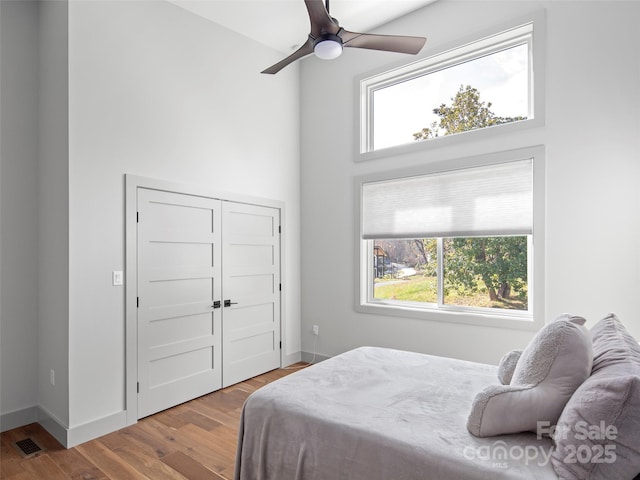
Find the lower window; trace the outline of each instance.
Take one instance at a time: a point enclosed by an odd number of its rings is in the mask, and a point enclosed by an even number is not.
[[[371,296],[369,301],[391,304],[437,308],[487,309],[528,311],[529,246],[531,235],[515,236],[465,237],[394,239],[376,239],[367,241],[373,266],[369,279]]]
[[[359,221],[357,238],[359,280],[356,308],[359,312],[479,325],[534,330],[544,324],[544,170],[543,147],[528,147],[522,149],[451,160],[446,164],[427,165],[411,169],[374,173],[355,179]]]

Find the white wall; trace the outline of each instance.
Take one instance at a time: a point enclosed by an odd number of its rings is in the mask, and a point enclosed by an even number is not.
[[[281,56],[276,52],[165,2],[73,2],[69,6],[69,133],[70,137],[69,192],[70,309],[69,322],[70,428],[77,427],[116,414],[124,409],[124,288],[111,286],[111,270],[124,270],[124,174],[127,173],[283,201],[286,205],[284,311],[288,328],[285,334],[288,353],[300,352],[299,327],[299,105],[298,72],[296,68],[274,78],[258,73]]]
[[[0,255],[1,268],[0,329],[0,413],[2,417],[2,430],[35,420],[37,400],[37,321],[38,255],[37,178],[38,142],[33,140],[38,136],[38,10],[36,2],[1,1],[0,6],[0,65],[1,79],[0,102],[2,106],[0,150],[0,175],[1,183],[0,213],[2,236]]]
[[[302,61],[302,279],[302,351],[313,352],[312,324],[319,325],[318,353],[330,356],[360,345],[379,345],[496,364],[506,351],[525,346],[533,332],[356,313],[354,307],[356,297],[353,180],[358,175],[538,144],[546,145],[546,295],[545,320],[567,311],[587,316],[590,325],[610,311],[616,312],[634,335],[640,340],[640,322],[635,301],[640,287],[640,252],[635,246],[640,232],[639,206],[640,157],[640,58],[637,54],[637,26],[640,21],[640,4],[636,2],[499,2],[442,0],[381,28],[378,32],[428,36],[427,53],[460,38],[546,7],[547,25],[546,52],[546,126],[514,133],[490,140],[474,140],[463,145],[432,148],[422,153],[355,163],[353,151],[357,140],[354,77],[399,61],[395,54],[346,49],[342,57],[330,63],[311,58]]]

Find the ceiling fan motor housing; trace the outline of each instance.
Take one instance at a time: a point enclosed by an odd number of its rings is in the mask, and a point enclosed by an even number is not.
[[[325,33],[314,39],[313,47],[315,55],[319,58],[328,60],[336,58],[342,53],[343,45],[342,39],[337,35],[329,33]]]

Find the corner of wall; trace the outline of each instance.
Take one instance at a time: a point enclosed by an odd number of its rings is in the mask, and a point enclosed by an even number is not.
[[[38,146],[38,288],[38,404],[44,414],[43,425],[69,424],[69,183],[69,50],[68,46],[69,26],[68,0],[56,2],[40,2],[39,25]],[[50,379],[50,370],[55,370],[55,386]],[[50,430],[61,436],[59,427],[52,426]]]
[[[68,448],[68,428],[57,418],[47,410],[41,406],[37,406],[37,419],[38,423],[58,441],[62,445],[66,448]]]

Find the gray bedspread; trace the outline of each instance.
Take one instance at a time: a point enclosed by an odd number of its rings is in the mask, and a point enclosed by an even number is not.
[[[499,383],[493,366],[403,351],[363,346],[285,377],[254,392],[246,401],[241,418],[235,475],[235,480],[381,480],[557,479],[549,460],[553,442],[548,439],[537,439],[535,434],[527,433],[477,439],[467,431],[466,422],[474,396],[487,385]]]

